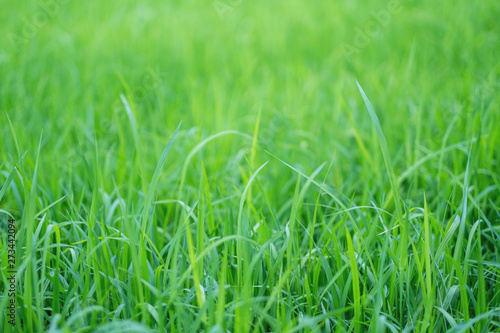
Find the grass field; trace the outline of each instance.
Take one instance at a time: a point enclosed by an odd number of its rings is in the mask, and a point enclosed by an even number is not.
[[[128,1],[112,2],[58,0],[0,2],[0,127],[1,131],[0,170],[0,332],[9,332],[391,332],[500,332],[500,1],[304,1],[288,0]]]

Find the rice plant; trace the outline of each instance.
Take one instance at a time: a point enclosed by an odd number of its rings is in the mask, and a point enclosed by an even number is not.
[[[500,332],[500,38],[500,3],[490,0],[480,2],[382,1],[206,1],[131,1],[114,2],[48,0],[3,2],[0,51],[0,260],[0,332]]]

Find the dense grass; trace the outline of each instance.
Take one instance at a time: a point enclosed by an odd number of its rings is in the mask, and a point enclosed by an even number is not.
[[[1,248],[0,331],[103,332],[261,332],[354,332],[500,331],[500,44],[500,2],[493,0],[476,2],[384,1],[129,1],[113,2],[55,0],[2,2],[0,45],[0,128],[2,132],[0,199]],[[16,326],[7,323],[7,217],[17,219]],[[364,30],[376,29],[374,36],[358,36]]]

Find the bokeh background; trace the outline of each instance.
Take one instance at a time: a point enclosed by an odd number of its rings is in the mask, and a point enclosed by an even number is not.
[[[463,2],[395,1],[398,9],[385,24],[379,24],[373,14],[389,10],[390,2],[322,1],[126,1],[110,2],[44,1],[3,2],[0,65],[0,105],[23,134],[17,137],[23,151],[36,147],[43,128],[45,145],[57,149],[46,149],[41,160],[65,165],[79,137],[95,127],[103,152],[116,146],[126,117],[119,96],[129,86],[137,106],[136,118],[145,144],[157,148],[146,151],[156,157],[175,127],[182,120],[183,139],[188,146],[199,142],[201,137],[229,129],[252,133],[258,110],[262,107],[262,130],[273,123],[266,144],[279,147],[283,155],[307,165],[316,165],[335,156],[350,165],[347,179],[368,162],[362,153],[351,148],[357,146],[353,126],[371,153],[378,151],[371,124],[358,93],[355,79],[363,86],[379,115],[392,151],[399,165],[406,167],[415,162],[411,147],[404,147],[403,142],[420,144],[431,151],[439,148],[449,123],[458,115],[448,142],[468,140],[476,133],[487,131],[498,119],[483,119],[481,111],[493,104],[497,94],[498,72],[499,4],[493,0],[471,4]],[[5,134],[2,159],[15,147]],[[375,30],[373,37],[360,38],[358,32]],[[1,121],[2,133],[9,133],[7,121]],[[417,128],[422,142],[407,139],[416,135]]]

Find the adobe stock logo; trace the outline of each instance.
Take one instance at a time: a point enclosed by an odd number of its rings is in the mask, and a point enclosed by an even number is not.
[[[129,89],[131,96],[127,96],[127,98],[132,98],[132,101],[129,100],[129,103],[140,104],[146,103],[151,96],[154,96],[155,91],[161,87],[168,88],[166,84],[168,80],[168,75],[164,72],[157,68],[156,70],[150,67],[146,67],[146,70],[141,77],[140,81],[136,82],[131,82]],[[123,107],[123,102],[118,97],[113,104],[113,110],[121,110]]]
[[[67,4],[72,0],[47,0],[40,3],[38,9],[34,11],[30,18],[23,17],[22,20],[23,24],[19,32],[9,32],[8,37],[15,52],[18,52],[23,44],[26,44],[37,35],[39,30],[46,25],[53,18],[57,15],[61,7],[62,6]]]
[[[370,12],[373,19],[367,22],[362,29],[358,26],[354,29],[355,33],[353,44],[343,42],[340,46],[344,57],[348,58],[355,54],[359,54],[362,49],[369,45],[373,38],[380,34],[391,22],[394,15],[401,13],[403,8],[401,6],[401,0],[391,0],[388,4],[386,9]]]
[[[212,4],[220,18],[221,18],[223,21],[226,14],[226,13],[234,11],[234,9],[242,4],[243,0],[227,0],[224,2],[219,0],[215,0]]]

